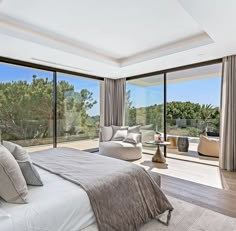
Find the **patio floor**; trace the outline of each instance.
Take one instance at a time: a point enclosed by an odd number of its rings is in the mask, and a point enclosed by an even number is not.
[[[187,152],[178,152],[178,150],[176,149],[167,149],[167,157],[171,158],[176,159],[184,160],[198,163],[207,164],[217,166],[219,166],[219,158],[203,156],[200,156],[197,151],[198,144],[196,143],[189,143],[189,151]],[[155,148],[143,147],[143,153],[154,155],[156,149]]]
[[[95,139],[84,140],[76,141],[72,141],[60,143],[57,144],[57,147],[67,147],[74,148],[82,150],[86,150],[97,149],[99,146],[99,139],[97,138]],[[53,147],[53,145],[52,144],[48,144],[46,145],[41,145],[26,147],[25,148],[28,152],[32,152],[42,150],[48,149]]]

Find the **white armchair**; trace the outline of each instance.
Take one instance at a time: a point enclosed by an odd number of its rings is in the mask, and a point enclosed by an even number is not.
[[[100,132],[99,153],[102,155],[111,157],[124,160],[133,160],[140,159],[142,156],[142,149],[141,134],[140,137],[139,142],[135,143],[126,142],[123,140],[112,140],[113,134],[113,129],[110,125],[110,127],[105,127],[101,128]]]

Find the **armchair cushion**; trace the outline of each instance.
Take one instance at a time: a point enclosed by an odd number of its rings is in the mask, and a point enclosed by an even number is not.
[[[113,130],[111,126],[103,126],[105,127],[101,127],[100,132],[100,139],[102,142],[109,141],[112,139],[113,134]]]

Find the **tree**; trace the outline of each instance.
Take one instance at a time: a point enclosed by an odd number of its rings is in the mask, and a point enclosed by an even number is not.
[[[136,124],[137,123],[136,120],[136,111],[134,107],[132,106],[133,102],[131,100],[131,92],[129,89],[126,93],[125,108],[125,124],[129,124],[131,126]]]
[[[203,130],[208,126],[211,125],[211,129],[215,131],[219,131],[220,117],[219,107],[214,107],[211,105],[201,105],[198,103],[193,103],[189,101],[185,102],[176,101],[172,101],[167,103],[167,128],[173,127],[173,129],[176,129],[176,120],[184,120],[186,123],[185,127],[189,126],[188,127],[184,134],[190,133],[195,135]],[[128,116],[126,120],[126,124],[131,126],[137,124],[152,124],[159,130],[163,130],[163,109],[164,105],[162,104],[136,108],[130,104],[130,90],[127,94],[128,101],[127,105],[130,105],[126,111],[128,111]],[[203,124],[203,127],[201,128],[200,124]]]
[[[50,131],[52,131],[53,113],[52,109],[53,95],[53,81],[46,78],[39,78],[36,76],[32,76],[32,82],[22,81],[15,81],[4,83],[0,83],[0,123],[3,136],[4,139],[26,139],[43,138],[51,136]],[[92,108],[97,101],[93,99],[93,94],[86,89],[83,89],[79,92],[74,91],[74,86],[65,81],[58,81],[57,86],[57,115],[59,120],[64,120],[67,112],[79,112],[79,117],[81,122],[78,126],[86,126],[86,120],[88,117],[87,111]]]
[[[76,129],[75,126],[79,127],[81,129],[85,129],[87,125],[86,122],[88,118],[88,116],[87,111],[93,107],[98,102],[95,100],[93,100],[93,93],[87,90],[88,89],[83,89],[79,92],[77,92],[71,91],[66,93],[66,96],[64,100],[65,107],[66,129],[67,131],[72,129]]]
[[[209,125],[215,127],[215,129],[213,128],[215,130],[219,131],[220,121],[220,115],[219,108],[217,107],[214,108],[211,104],[204,104],[201,106],[200,113],[200,118],[203,120],[204,124],[204,131],[208,131],[207,130],[209,126]]]

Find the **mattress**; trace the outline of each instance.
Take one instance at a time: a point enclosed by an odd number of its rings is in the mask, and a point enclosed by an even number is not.
[[[95,217],[91,207],[89,199],[86,192],[80,187],[60,177],[39,168],[37,168],[44,183],[42,187],[29,186],[29,204],[13,204],[7,203],[0,199],[0,230],[3,231],[67,231],[76,231],[85,229],[87,231],[92,227],[94,227]]]

